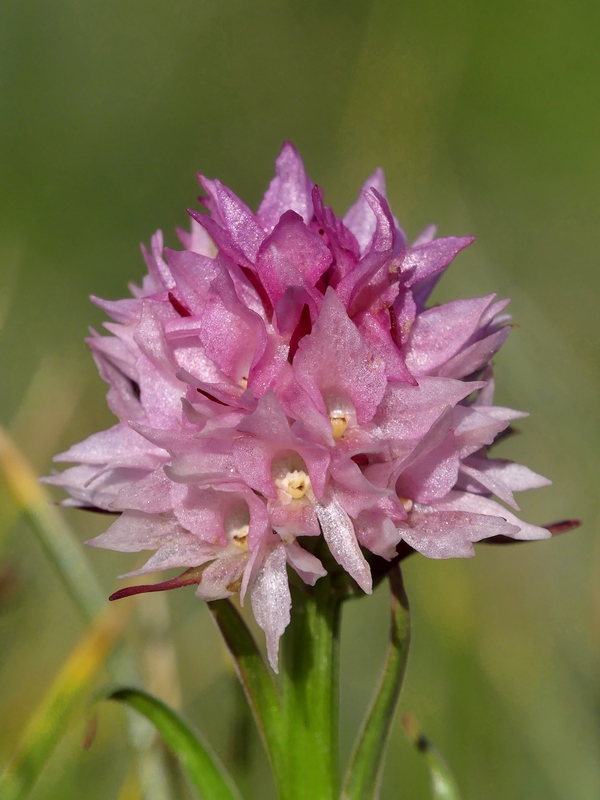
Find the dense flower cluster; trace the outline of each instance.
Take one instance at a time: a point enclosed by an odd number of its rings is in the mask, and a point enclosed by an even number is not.
[[[276,164],[276,174],[256,214],[219,181],[200,178],[209,215],[193,212],[191,233],[180,232],[183,251],[164,249],[160,231],[154,235],[142,287],[131,286],[133,299],[95,302],[116,321],[105,324],[111,336],[94,335],[88,340],[100,372],[109,385],[108,402],[119,423],[71,448],[56,460],[79,464],[48,480],[71,493],[65,504],[122,512],[114,524],[90,544],[122,551],[156,550],[137,575],[175,567],[192,569],[186,581],[198,583],[197,595],[206,601],[249,592],[256,620],[266,633],[270,661],[275,668],[279,639],[289,621],[291,601],[286,565],[312,586],[326,572],[308,537],[323,537],[333,557],[367,593],[373,584],[366,551],[391,560],[401,542],[431,558],[473,555],[473,542],[496,536],[533,540],[550,536],[547,530],[522,522],[490,495],[517,509],[512,492],[547,485],[546,479],[513,462],[488,458],[487,447],[521,413],[494,405],[490,360],[509,334],[506,302],[489,295],[427,308],[427,300],[440,275],[472,238],[436,238],[433,225],[410,245],[386,202],[383,172],[377,170],[366,182],[358,200],[341,220],[325,205],[321,188],[312,184],[294,147],[285,143]]]

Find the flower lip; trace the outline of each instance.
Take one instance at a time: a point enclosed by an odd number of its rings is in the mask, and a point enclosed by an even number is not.
[[[311,481],[306,464],[299,454],[294,451],[284,451],[276,456],[272,461],[271,471],[280,502],[287,504],[304,498],[311,499],[313,495]]]
[[[225,519],[224,526],[229,543],[244,550],[248,550],[248,540],[250,521],[250,515],[247,503],[244,508],[240,508]]]
[[[353,404],[345,397],[340,394],[326,393],[324,399],[331,425],[333,438],[336,442],[343,437],[349,425],[356,425],[356,412]]]

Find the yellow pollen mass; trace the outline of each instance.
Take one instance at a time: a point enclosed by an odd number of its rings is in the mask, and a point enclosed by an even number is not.
[[[248,385],[248,378],[245,376],[243,376],[240,380],[239,382],[241,386],[244,390],[246,390]]]
[[[230,542],[246,552],[248,549],[249,524],[242,524],[234,527],[230,527],[227,531],[227,535]]]
[[[303,470],[294,470],[293,472],[289,472],[281,479],[275,481],[276,485],[292,499],[300,499],[305,496],[311,485],[309,476]]]
[[[345,415],[335,415],[330,415],[330,419],[332,430],[333,437],[336,441],[342,438],[348,426],[348,420]]]

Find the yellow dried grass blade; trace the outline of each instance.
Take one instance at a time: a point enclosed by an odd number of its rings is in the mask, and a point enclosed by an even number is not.
[[[92,620],[105,605],[105,595],[85,557],[76,538],[52,502],[50,495],[38,481],[35,473],[26,459],[3,428],[0,425],[0,468],[7,486],[18,508],[28,517],[43,547],[56,568],[69,594],[88,621]]]
[[[37,537],[58,573],[68,593],[86,620],[91,623],[106,605],[106,595],[89,564],[75,535],[53,503],[50,495],[39,482],[32,467],[4,429],[0,425],[0,472],[19,510],[28,518]],[[168,800],[172,795],[169,784],[169,778],[161,754],[153,745],[156,736],[147,721],[128,716],[129,735],[137,755],[138,768],[145,798],[149,800]],[[127,682],[138,679],[137,669],[126,653],[116,653],[111,662],[111,673],[116,680]],[[115,614],[122,614],[118,605]]]
[[[5,800],[20,800],[25,797],[33,786],[62,734],[74,706],[89,689],[90,685],[123,634],[131,615],[133,603],[127,608],[108,607],[99,615],[67,658],[47,693],[27,725],[16,753],[0,782],[0,796]]]

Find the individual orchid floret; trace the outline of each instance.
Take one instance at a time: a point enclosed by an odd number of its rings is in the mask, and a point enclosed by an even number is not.
[[[522,522],[507,507],[518,511],[513,492],[547,485],[548,481],[525,467],[489,456],[489,449],[522,413],[494,405],[491,361],[511,330],[504,302],[491,295],[427,307],[432,290],[455,257],[474,240],[470,237],[437,238],[431,225],[411,244],[390,209],[382,170],[367,179],[356,202],[342,219],[326,205],[323,191],[309,179],[296,149],[286,142],[276,162],[276,173],[256,213],[219,181],[200,177],[208,213],[192,212],[191,232],[178,231],[184,250],[165,249],[160,231],[143,252],[148,271],[139,286],[131,285],[132,298],[115,301],[93,300],[114,320],[105,324],[108,336],[93,331],[88,342],[108,390],[108,404],[118,423],[56,457],[76,465],[45,480],[69,492],[64,504],[118,514],[112,526],[89,544],[125,552],[152,551],[149,561],[122,577],[144,575],[171,568],[184,570],[179,576],[156,584],[123,588],[115,596],[195,584],[197,596],[209,602],[239,594],[242,603],[248,595],[256,620],[265,632],[270,663],[277,670],[279,640],[291,617],[290,575],[310,587],[330,572],[371,592],[374,565],[391,563],[412,550],[433,558],[473,556],[473,543],[487,539],[539,539],[551,536],[549,530]]]

